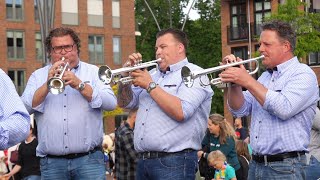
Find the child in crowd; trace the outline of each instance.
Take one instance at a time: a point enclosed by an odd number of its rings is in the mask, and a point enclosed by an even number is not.
[[[248,177],[249,163],[251,159],[251,157],[248,149],[248,145],[245,141],[241,140],[237,140],[236,143],[236,149],[239,161],[241,166],[238,172],[237,176],[237,180],[247,180]]]
[[[217,150],[209,153],[208,158],[208,164],[216,169],[214,177],[215,180],[237,180],[234,168],[229,165],[226,161],[226,157],[225,156],[221,151]]]

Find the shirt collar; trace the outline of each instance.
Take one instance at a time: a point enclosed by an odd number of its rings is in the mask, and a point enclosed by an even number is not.
[[[166,70],[166,72],[162,72],[162,71],[160,72],[164,74],[172,72],[179,70],[184,66],[187,64],[188,64],[188,59],[186,58],[174,64],[169,65]]]

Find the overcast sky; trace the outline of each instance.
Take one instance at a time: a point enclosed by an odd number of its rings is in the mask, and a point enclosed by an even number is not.
[[[193,20],[195,20],[199,18],[200,18],[200,17],[196,10],[191,9],[190,13],[189,14],[189,18]],[[188,11],[192,3],[190,3],[192,2],[188,3],[187,9],[186,7],[184,10],[185,15]]]

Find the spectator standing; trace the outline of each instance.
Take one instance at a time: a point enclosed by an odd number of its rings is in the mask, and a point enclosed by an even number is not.
[[[4,177],[9,178],[19,172],[22,178],[22,180],[41,180],[40,165],[40,158],[36,156],[36,148],[38,144],[37,138],[34,134],[34,130],[31,126],[30,128],[30,132],[26,140],[20,144],[19,149],[19,153],[18,160],[16,164],[12,170],[7,174]]]
[[[24,92],[22,98],[29,112],[34,114],[38,130],[38,139],[37,156],[41,157],[40,161],[41,167],[41,175],[43,180],[50,179],[86,179],[105,180],[105,165],[103,161],[102,145],[103,137],[103,131],[102,110],[113,110],[116,106],[116,98],[110,86],[102,83],[98,76],[98,67],[79,60],[80,48],[80,40],[76,32],[69,28],[63,27],[59,27],[50,31],[48,36],[45,41],[46,45],[46,49],[51,63],[37,70],[31,74]],[[65,67],[68,62],[67,70],[62,76],[64,83],[64,91],[57,95],[49,92],[48,81],[60,72],[60,67]]]
[[[226,157],[228,163],[235,169],[237,174],[240,167],[240,165],[238,160],[236,151],[235,146],[235,133],[232,127],[221,114],[212,114],[211,116],[210,114],[208,121],[208,125],[209,135],[205,136],[202,142],[202,150],[198,151],[198,157],[202,156],[208,159],[208,154],[213,151],[220,150]],[[213,178],[211,174],[207,174],[205,177],[206,180],[210,180]],[[207,145],[209,145],[209,149],[208,147]],[[207,173],[211,173],[210,171]]]
[[[128,119],[116,130],[115,137],[116,141],[115,142],[115,175],[117,180],[135,180],[136,167],[137,159],[137,153],[134,148],[134,144],[133,140],[134,136],[133,131],[136,118],[137,109],[131,109],[128,115]]]
[[[320,112],[319,108],[316,108],[316,115],[313,121],[313,123],[311,131],[311,140],[308,149],[309,149],[309,153],[307,155],[307,162],[308,166],[306,168],[306,178],[307,180],[316,179],[320,178]]]
[[[241,140],[237,140],[236,143],[236,150],[238,158],[240,164],[240,168],[238,172],[237,180],[247,180],[248,177],[249,163],[251,159],[250,153],[249,152],[248,145],[245,141]]]
[[[253,152],[252,157],[253,161],[250,163],[248,179],[305,179],[306,153],[310,139],[310,132],[316,109],[316,104],[319,98],[319,89],[316,75],[312,69],[305,64],[299,62],[298,58],[294,56],[294,52],[296,40],[296,35],[294,30],[288,23],[278,20],[273,20],[262,25],[262,30],[259,41],[260,45],[259,50],[264,57],[262,63],[268,71],[264,72],[256,81],[247,71],[243,65],[228,68],[220,74],[223,82],[237,84],[229,87],[227,96],[229,109],[236,116],[251,116],[250,138],[250,142]],[[228,55],[223,59],[223,63],[234,61],[242,61],[233,55]],[[242,88],[248,89],[243,93]]]
[[[234,123],[235,129],[236,137],[241,140],[245,140],[248,136],[248,131],[244,126],[243,128],[242,120],[239,116],[238,118],[236,118]]]

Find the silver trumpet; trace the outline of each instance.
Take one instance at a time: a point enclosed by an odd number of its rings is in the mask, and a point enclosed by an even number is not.
[[[241,61],[239,62],[235,62],[219,66],[206,69],[202,70],[195,71],[191,71],[187,66],[184,66],[181,71],[182,80],[187,87],[192,87],[195,79],[199,77],[200,77],[200,85],[202,86],[215,85],[222,84],[221,78],[220,77],[209,80],[211,82],[206,84],[202,82],[201,78],[202,76],[217,72],[228,68],[253,62],[257,63],[256,64],[256,68],[252,71],[250,72],[248,71],[250,75],[253,74],[254,74],[258,71],[259,67],[259,60],[264,58],[264,55],[261,55],[261,56],[254,58],[246,60]]]
[[[53,76],[55,77],[50,78],[47,84],[49,91],[50,92],[55,95],[57,95],[61,93],[65,90],[65,84],[62,78],[69,65],[68,61],[64,66],[60,66],[57,73]],[[65,59],[63,56],[61,60],[64,61]]]
[[[117,69],[112,70],[106,65],[100,67],[98,73],[100,80],[106,84],[110,84],[111,82],[115,84],[119,82],[123,83],[124,84],[131,82],[133,79],[130,75],[126,77],[122,77],[121,74],[126,73],[132,72],[139,69],[142,69],[150,67],[155,66],[155,69],[158,70],[158,62],[161,61],[161,58],[158,58],[158,59],[143,63],[138,63],[131,67],[125,67]]]

